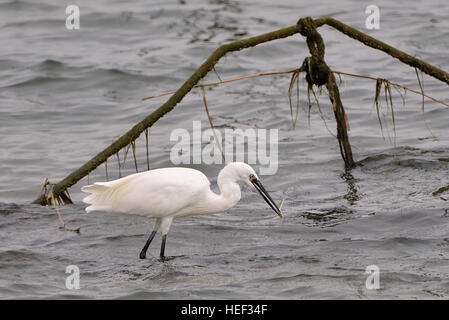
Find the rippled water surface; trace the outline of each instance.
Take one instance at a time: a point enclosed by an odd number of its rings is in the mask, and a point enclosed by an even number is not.
[[[178,88],[219,45],[293,25],[301,17],[331,16],[438,67],[448,71],[449,31],[449,4],[445,1],[375,1],[380,8],[380,30],[365,30],[365,9],[372,1],[316,1],[78,1],[81,13],[81,29],[70,31],[65,28],[65,5],[59,1],[0,1],[0,188],[0,298],[137,298],[160,299],[246,298],[251,299],[411,299],[449,298],[449,193],[432,196],[433,192],[449,184],[449,163],[448,108],[426,99],[423,115],[420,97],[409,92],[403,101],[398,91],[393,90],[396,131],[395,145],[390,113],[382,95],[384,126],[382,133],[374,106],[375,82],[343,76],[340,89],[351,127],[350,138],[359,167],[345,173],[335,137],[335,125],[326,93],[320,95],[321,116],[314,104],[308,123],[306,93],[302,80],[300,117],[296,129],[292,129],[287,92],[290,76],[266,77],[232,83],[207,90],[209,108],[217,128],[262,128],[279,130],[279,168],[275,175],[261,177],[274,199],[285,197],[284,219],[280,220],[253,191],[244,189],[243,198],[235,208],[216,215],[184,218],[174,222],[168,237],[166,253],[176,258],[164,263],[157,260],[161,238],[156,237],[146,261],[137,258],[153,223],[144,217],[104,213],[85,213],[80,187],[88,183],[87,177],[69,190],[75,204],[61,207],[62,216],[70,227],[82,227],[79,234],[59,230],[55,209],[31,204],[47,176],[54,183],[65,177],[166,101],[167,96],[142,103],[140,98]],[[327,27],[322,27],[327,63],[335,70],[386,78],[419,91],[415,71],[384,54],[368,48]],[[204,81],[215,81],[255,73],[296,69],[308,53],[306,43],[299,35],[225,56]],[[150,130],[150,167],[172,166],[170,133],[178,127],[192,131],[192,120],[202,120],[203,129],[209,128],[200,93],[196,89]],[[447,102],[448,86],[424,75],[425,93]],[[66,290],[66,266],[77,265],[81,274],[79,290]],[[380,269],[380,290],[366,289],[366,266],[375,265]],[[221,164],[191,166],[202,171],[215,183]],[[146,167],[144,137],[137,140],[137,158],[140,170]],[[90,175],[89,182],[106,180],[104,165]],[[108,175],[118,177],[117,160],[108,160]],[[123,174],[133,173],[133,164],[129,157]]]

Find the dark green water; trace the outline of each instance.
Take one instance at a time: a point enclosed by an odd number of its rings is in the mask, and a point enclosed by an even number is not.
[[[289,76],[258,78],[215,87],[207,91],[209,107],[216,127],[279,129],[278,173],[262,178],[275,200],[285,196],[284,219],[280,220],[253,191],[245,190],[243,199],[232,210],[211,216],[186,218],[175,221],[169,234],[166,253],[177,258],[161,264],[157,259],[161,237],[156,237],[146,261],[137,258],[153,223],[144,217],[102,213],[85,213],[79,188],[89,182],[85,178],[69,190],[75,203],[60,209],[69,227],[81,226],[81,234],[60,231],[54,209],[31,205],[45,177],[58,182],[163,103],[166,97],[141,104],[140,98],[177,88],[219,45],[294,24],[301,16],[331,16],[443,69],[448,71],[449,29],[449,6],[446,1],[376,1],[381,11],[380,30],[365,30],[365,8],[372,2],[344,0],[335,8],[326,1],[201,1],[181,3],[177,1],[78,2],[81,12],[81,30],[68,31],[65,27],[65,3],[47,0],[39,2],[0,1],[0,122],[0,298],[133,298],[166,299],[240,298],[257,299],[432,299],[449,297],[449,193],[434,198],[431,193],[449,183],[449,109],[427,99],[423,118],[420,97],[407,92],[404,105],[399,93],[393,89],[396,129],[396,149],[390,141],[393,137],[391,115],[383,103],[386,125],[383,139],[374,105],[375,82],[343,77],[340,89],[351,127],[350,137],[355,158],[362,165],[345,175],[336,140],[328,131],[314,105],[308,126],[305,88],[302,80],[300,117],[296,129],[292,129],[288,100]],[[333,69],[387,79],[418,90],[415,71],[386,55],[367,48],[325,26],[320,29],[326,45],[326,60]],[[215,68],[222,79],[262,72],[295,69],[309,53],[300,35],[225,56]],[[152,168],[170,166],[171,132],[178,128],[192,129],[192,121],[202,120],[203,129],[209,127],[199,91],[195,90],[172,112],[159,121],[150,131],[150,162]],[[424,75],[425,92],[447,102],[448,87]],[[80,272],[80,290],[68,290],[65,285],[68,265],[78,265]],[[379,266],[380,290],[367,290],[365,268],[371,265]],[[335,125],[326,93],[319,98],[328,129],[335,134]],[[221,165],[194,165],[206,174],[214,184]],[[137,141],[137,153],[140,169],[146,167],[144,137]],[[106,180],[102,166],[90,176],[90,182]],[[116,158],[108,162],[109,175],[119,177]],[[132,160],[127,161],[124,174],[133,173]],[[204,81],[218,81],[212,71]]]

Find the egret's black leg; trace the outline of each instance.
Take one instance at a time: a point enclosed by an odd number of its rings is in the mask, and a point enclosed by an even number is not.
[[[161,261],[164,261],[165,260],[165,256],[164,256],[166,240],[167,234],[164,234],[162,237],[162,241],[161,245],[160,256]]]
[[[150,244],[152,241],[157,232],[157,230],[153,230],[148,239],[140,253],[139,257],[141,258],[139,259],[145,259],[146,257],[146,253]]]

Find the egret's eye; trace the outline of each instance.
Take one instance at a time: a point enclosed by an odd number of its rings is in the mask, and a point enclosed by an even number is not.
[[[249,177],[250,182],[256,181],[258,179],[254,176],[256,175],[251,174]]]

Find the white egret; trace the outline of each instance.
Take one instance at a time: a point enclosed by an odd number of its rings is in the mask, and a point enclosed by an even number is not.
[[[254,187],[273,210],[282,218],[281,212],[261,183],[257,175],[251,166],[241,162],[234,162],[226,165],[220,172],[217,179],[217,183],[221,194],[217,194],[210,189],[210,183],[207,177],[201,172],[194,169],[178,167],[161,168],[134,174],[109,182],[99,182],[80,188],[84,192],[91,194],[82,200],[91,206],[86,207],[86,212],[95,211],[102,211],[140,215],[156,219],[153,230],[140,253],[140,258],[145,259],[148,247],[159,229],[162,233],[162,241],[160,255],[161,261],[165,259],[164,253],[167,234],[174,218],[186,216],[218,213],[234,206],[241,199],[241,191],[239,182],[244,182]]]

